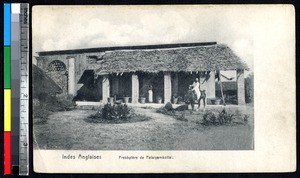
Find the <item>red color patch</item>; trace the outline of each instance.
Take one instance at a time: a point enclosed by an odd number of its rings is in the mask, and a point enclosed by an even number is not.
[[[11,133],[10,131],[8,132],[4,132],[4,174],[11,174]]]

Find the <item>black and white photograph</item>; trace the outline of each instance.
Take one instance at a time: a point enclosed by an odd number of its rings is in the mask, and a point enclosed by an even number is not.
[[[33,54],[32,78],[33,90],[33,145],[35,151],[51,150],[70,151],[183,151],[255,151],[257,138],[255,125],[257,121],[255,105],[257,101],[255,80],[258,70],[254,64],[258,31],[256,18],[263,10],[235,6],[236,10],[231,6],[204,6],[191,5],[187,6],[34,6],[33,11]],[[80,159],[81,155],[63,154],[60,159]],[[133,157],[120,155],[117,159],[137,159]],[[88,155],[86,158],[94,159],[95,155]],[[176,159],[166,155],[164,159]]]
[[[84,18],[79,14],[70,13],[72,9],[57,8],[57,14],[46,21],[41,21],[37,36],[48,31],[49,23],[55,23],[49,34],[38,38],[40,48],[36,48],[36,64],[33,68],[34,120],[34,132],[38,148],[42,149],[119,150],[248,150],[253,149],[253,124],[254,120],[253,105],[253,86],[252,41],[250,31],[235,27],[239,22],[222,22],[222,18],[212,18],[208,21],[201,18],[202,12],[195,14],[193,18],[187,18],[190,14],[187,10],[165,11],[161,8],[145,10],[141,16],[135,16],[135,10],[128,10],[128,13],[116,12],[112,16],[104,15],[103,11],[88,7],[84,10]],[[232,25],[232,31],[225,30],[227,25]],[[153,14],[155,10],[160,14]],[[206,29],[202,30],[205,25]]]

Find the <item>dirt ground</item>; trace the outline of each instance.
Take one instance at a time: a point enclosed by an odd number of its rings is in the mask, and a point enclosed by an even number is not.
[[[44,149],[101,150],[249,150],[253,149],[253,145],[254,141],[253,136],[254,129],[253,106],[225,106],[229,110],[238,110],[250,116],[247,125],[204,126],[200,124],[204,111],[185,111],[186,121],[177,120],[171,117],[160,113],[156,113],[156,109],[146,108],[148,109],[138,108],[134,108],[137,113],[153,118],[150,120],[141,122],[116,124],[92,123],[86,122],[85,118],[97,111],[91,110],[78,110],[59,112],[55,113],[49,116],[48,122],[44,124],[35,124],[33,128],[35,148]],[[207,107],[207,110],[222,110],[221,106],[217,107]]]

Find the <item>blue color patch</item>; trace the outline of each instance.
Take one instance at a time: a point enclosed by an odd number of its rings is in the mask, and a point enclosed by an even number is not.
[[[10,46],[11,42],[11,4],[4,4],[4,46]]]

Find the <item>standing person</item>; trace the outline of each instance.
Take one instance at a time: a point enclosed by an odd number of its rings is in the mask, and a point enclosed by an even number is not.
[[[153,96],[152,85],[150,84],[148,88],[148,102],[151,103],[153,102]]]
[[[194,91],[196,95],[196,99],[198,102],[198,108],[196,110],[197,112],[200,107],[200,94],[201,96],[200,89],[200,85],[199,80],[200,79],[196,78],[192,85],[189,86],[192,87],[192,91]],[[193,105],[192,106],[193,108]]]

